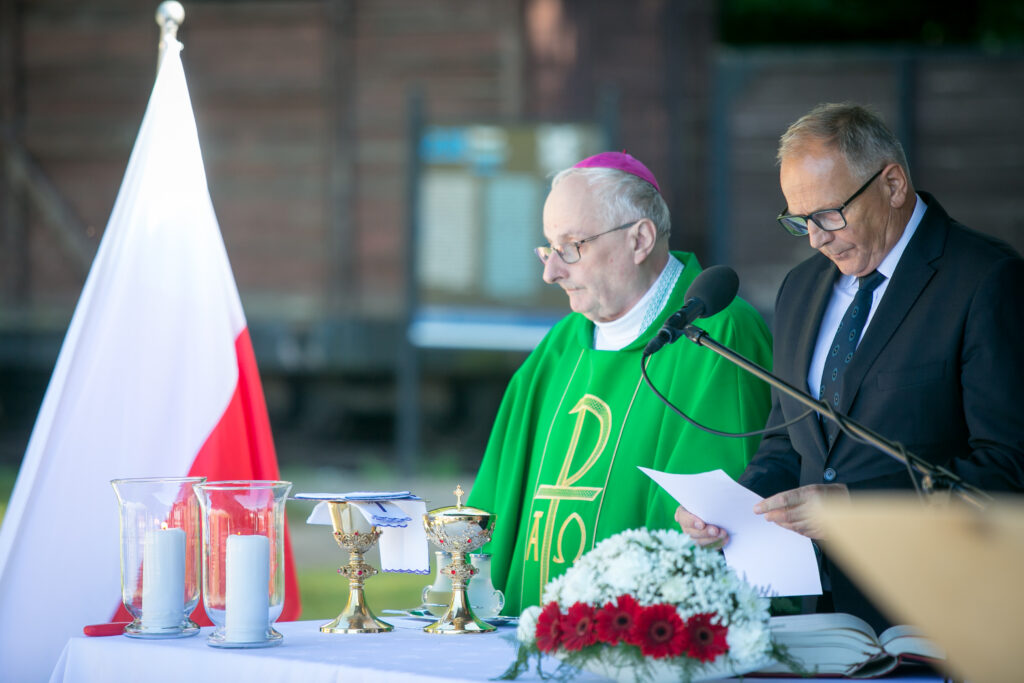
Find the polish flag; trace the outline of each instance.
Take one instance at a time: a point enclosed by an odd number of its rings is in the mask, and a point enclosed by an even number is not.
[[[9,680],[46,680],[69,636],[81,635],[83,625],[110,621],[120,600],[119,521],[117,500],[109,482],[113,478],[200,475],[210,479],[279,479],[279,473],[262,391],[247,326],[207,186],[196,127],[180,56],[181,44],[174,41],[166,49],[119,194],[65,338],[26,451],[0,533],[0,668]],[[301,605],[286,531],[286,598],[281,620],[297,619]]]

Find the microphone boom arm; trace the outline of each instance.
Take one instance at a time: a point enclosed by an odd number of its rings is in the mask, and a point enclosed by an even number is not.
[[[855,437],[910,467],[922,476],[922,487],[930,494],[938,488],[947,487],[956,492],[962,499],[982,510],[992,499],[987,493],[966,482],[958,475],[943,466],[935,465],[908,451],[900,444],[889,440],[850,418],[836,411],[826,403],[814,399],[808,394],[769,372],[755,363],[719,343],[709,336],[705,330],[690,324],[684,328],[683,335],[693,343],[711,350],[746,371],[754,375],[788,396],[839,424],[840,428]]]

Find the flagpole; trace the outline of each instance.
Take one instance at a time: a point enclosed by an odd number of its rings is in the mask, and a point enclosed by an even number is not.
[[[158,64],[158,69],[166,49],[167,45],[177,43],[177,30],[183,22],[185,15],[184,7],[175,0],[166,0],[158,6],[155,16],[156,23],[160,26],[160,34]]]

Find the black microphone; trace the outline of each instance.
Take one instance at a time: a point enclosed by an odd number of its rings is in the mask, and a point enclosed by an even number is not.
[[[645,347],[643,356],[648,356],[656,352],[666,345],[674,342],[682,335],[684,328],[695,320],[715,315],[731,303],[738,291],[739,282],[738,277],[734,270],[724,265],[716,265],[705,270],[697,276],[686,291],[684,306],[667,320],[658,333]]]

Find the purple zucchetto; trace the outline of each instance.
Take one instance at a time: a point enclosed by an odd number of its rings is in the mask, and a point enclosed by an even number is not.
[[[608,168],[622,171],[640,178],[650,184],[660,193],[660,188],[654,175],[643,163],[627,153],[623,152],[603,152],[587,158],[575,164],[573,168]]]

